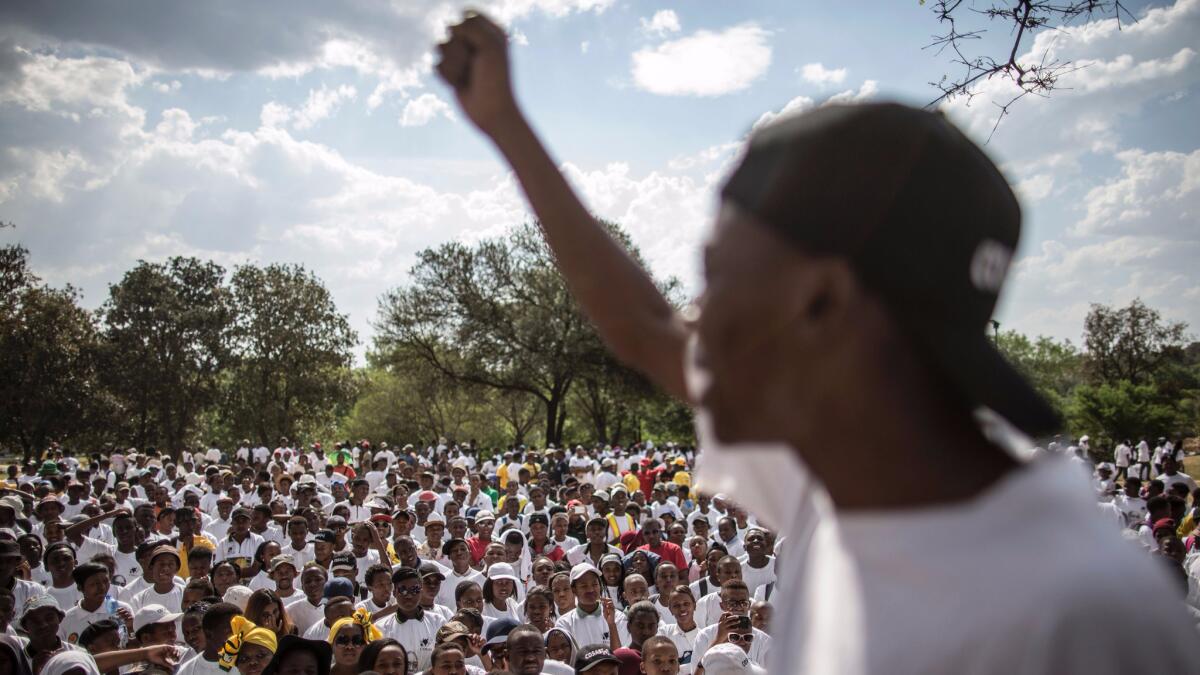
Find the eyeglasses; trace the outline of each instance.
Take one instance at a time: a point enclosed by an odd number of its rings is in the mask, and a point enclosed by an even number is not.
[[[751,643],[754,637],[752,633],[729,633],[729,640],[732,642],[738,642]]]
[[[399,587],[395,589],[395,594],[398,596],[413,596],[421,594],[421,586],[406,586],[404,587]]]
[[[335,639],[335,643],[339,646],[362,646],[366,644],[364,640],[361,636],[340,636]]]
[[[729,610],[743,610],[747,609],[751,606],[751,602],[748,600],[728,600],[723,602]]]

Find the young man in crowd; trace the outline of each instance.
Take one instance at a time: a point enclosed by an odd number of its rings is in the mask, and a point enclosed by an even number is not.
[[[204,649],[189,660],[181,663],[175,671],[175,675],[224,675],[225,671],[220,668],[218,661],[220,651],[231,635],[231,619],[242,612],[239,607],[230,603],[220,602],[207,607],[201,619],[201,628],[204,639]]]
[[[300,587],[302,594],[295,597],[289,602],[285,602],[285,607],[297,629],[302,635],[314,624],[324,620],[324,614],[322,606],[323,595],[328,574],[324,568],[315,563],[309,563],[302,568],[300,575]]]
[[[625,613],[618,612],[610,599],[602,597],[603,578],[598,569],[586,561],[572,567],[570,574],[570,584],[576,600],[576,609],[560,616],[554,626],[562,629],[572,636],[577,644],[604,644],[615,650],[630,642]]]
[[[420,602],[422,590],[419,570],[409,567],[401,567],[392,574],[395,601],[397,606],[396,613],[378,622],[377,627],[384,636],[397,640],[408,651],[409,669],[422,670],[429,667],[437,630],[447,620],[435,612],[427,612],[421,608]]]

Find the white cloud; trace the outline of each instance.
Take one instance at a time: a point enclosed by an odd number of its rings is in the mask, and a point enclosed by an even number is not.
[[[509,31],[509,39],[511,43],[520,46],[529,46],[529,41],[527,36],[524,32],[517,28],[514,28]]]
[[[311,127],[317,122],[334,114],[343,102],[355,99],[357,95],[355,87],[348,85],[342,85],[334,89],[329,89],[323,85],[319,90],[311,90],[305,103],[296,113],[294,123],[296,129],[306,129]]]
[[[52,54],[34,53],[24,48],[0,41],[0,51],[4,51],[3,59],[12,64],[12,73],[0,79],[0,104],[14,104],[33,112],[53,112],[78,118],[79,114],[90,114],[93,109],[110,110],[127,114],[134,110],[126,98],[126,90],[144,81],[150,72],[136,70],[130,63],[117,59],[95,56],[79,58],[60,58]]]
[[[656,11],[650,19],[642,18],[640,20],[641,31],[645,34],[657,37],[663,37],[669,34],[681,32],[681,25],[678,16],[673,10],[667,9]]]
[[[165,94],[177,92],[181,89],[181,82],[178,80],[173,80],[169,82],[157,82],[153,85],[155,90],[160,93]]]
[[[863,102],[874,98],[878,91],[877,81],[873,80],[865,80],[857,91],[853,90],[848,90],[837,93],[827,99],[826,103],[854,103]]]
[[[764,112],[753,125],[752,130],[757,129],[778,119],[801,114],[813,108],[816,104],[814,100],[806,96],[797,96],[784,105],[780,110]],[[847,90],[833,95],[820,104],[853,103],[865,101],[874,97],[878,90],[877,83],[873,80],[865,80],[858,90]]]
[[[0,42],[12,35],[31,45],[48,44],[127,55],[132,61],[157,69],[223,79],[236,72],[254,72],[273,77],[295,78],[319,69],[351,68],[379,83],[367,104],[376,108],[388,94],[403,93],[414,85],[412,73],[430,59],[430,50],[450,22],[461,17],[458,5],[440,0],[410,0],[388,3],[312,3],[299,6],[286,0],[267,0],[251,3],[218,2],[214,4],[156,2],[114,7],[86,3],[72,9],[69,18],[47,3],[0,3]],[[506,24],[538,13],[557,18],[585,12],[600,13],[612,6],[614,0],[491,0],[478,3],[481,9]]]
[[[782,117],[787,117],[800,114],[814,107],[814,101],[810,98],[806,96],[798,96],[788,101],[779,111],[768,111],[762,114],[759,118],[753,125],[752,129],[756,130]]]
[[[426,93],[407,102],[401,116],[400,121],[401,126],[407,127],[424,126],[440,115],[450,119],[454,119],[454,114],[449,104],[434,94]]]
[[[1013,186],[1022,204],[1028,205],[1033,202],[1042,200],[1049,196],[1053,191],[1055,179],[1053,174],[1043,174],[1028,176]]]
[[[803,65],[799,70],[804,81],[821,86],[841,84],[845,80],[847,73],[847,69],[843,68],[833,69],[827,69],[820,63],[811,63]]]
[[[293,108],[275,101],[269,102],[262,107],[260,114],[260,121],[265,127],[280,127],[289,124],[297,130],[309,129],[318,122],[333,115],[345,101],[356,99],[357,91],[352,85],[341,85],[332,89],[323,86],[319,89],[310,90],[306,101],[298,108]]]
[[[689,36],[637,51],[633,55],[633,79],[639,88],[655,94],[678,96],[718,96],[746,89],[756,80],[765,74],[771,62],[771,48],[767,42],[770,33],[755,23],[744,23],[717,32],[702,30]]]
[[[1079,235],[1128,233],[1131,237],[1155,234],[1200,241],[1200,149],[1188,154],[1176,152],[1147,152],[1136,149],[1117,153],[1117,159],[1123,164],[1120,177],[1095,187],[1088,192],[1085,200],[1086,214],[1073,231]]]
[[[590,42],[585,40],[580,43],[580,50],[581,54],[587,54],[589,50],[590,46]]]

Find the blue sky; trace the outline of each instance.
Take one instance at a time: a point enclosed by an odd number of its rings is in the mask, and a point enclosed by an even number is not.
[[[378,295],[403,282],[418,250],[447,241],[493,236],[529,217],[511,179],[486,141],[456,114],[450,93],[432,77],[430,48],[458,3],[428,0],[393,3],[256,2],[167,3],[146,1],[118,3],[6,3],[0,10],[0,219],[18,224],[0,237],[29,247],[36,271],[52,283],[78,285],[88,306],[100,305],[110,284],[138,260],[193,254],[230,266],[247,261],[304,263],[323,277],[367,346]],[[922,105],[936,96],[930,83],[952,69],[947,57],[922,48],[939,29],[929,9],[916,2],[621,2],[617,0],[503,0],[483,4],[510,27],[518,98],[595,212],[624,224],[658,274],[676,274],[693,290],[699,289],[698,252],[714,210],[715,189],[754,124],[834,100],[897,99]],[[1134,4],[1139,21],[1117,30],[1111,19],[1084,23],[1027,42],[1025,59],[1049,55],[1082,65],[1052,97],[1020,102],[987,146],[1021,195],[1026,221],[1022,247],[997,316],[1005,327],[1077,341],[1089,302],[1126,303],[1136,296],[1200,330],[1200,104],[1200,0]],[[991,80],[973,101],[948,104],[946,113],[975,138],[985,140],[1012,84]],[[979,47],[1001,47],[1007,34],[999,26]]]

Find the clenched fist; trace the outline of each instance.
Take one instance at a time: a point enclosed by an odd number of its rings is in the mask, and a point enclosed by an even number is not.
[[[507,123],[519,118],[520,114],[512,91],[509,68],[507,35],[497,24],[482,14],[467,12],[460,23],[450,26],[448,40],[438,45],[441,59],[437,66],[438,73],[454,90],[460,106],[469,119],[485,133],[493,137]]]

